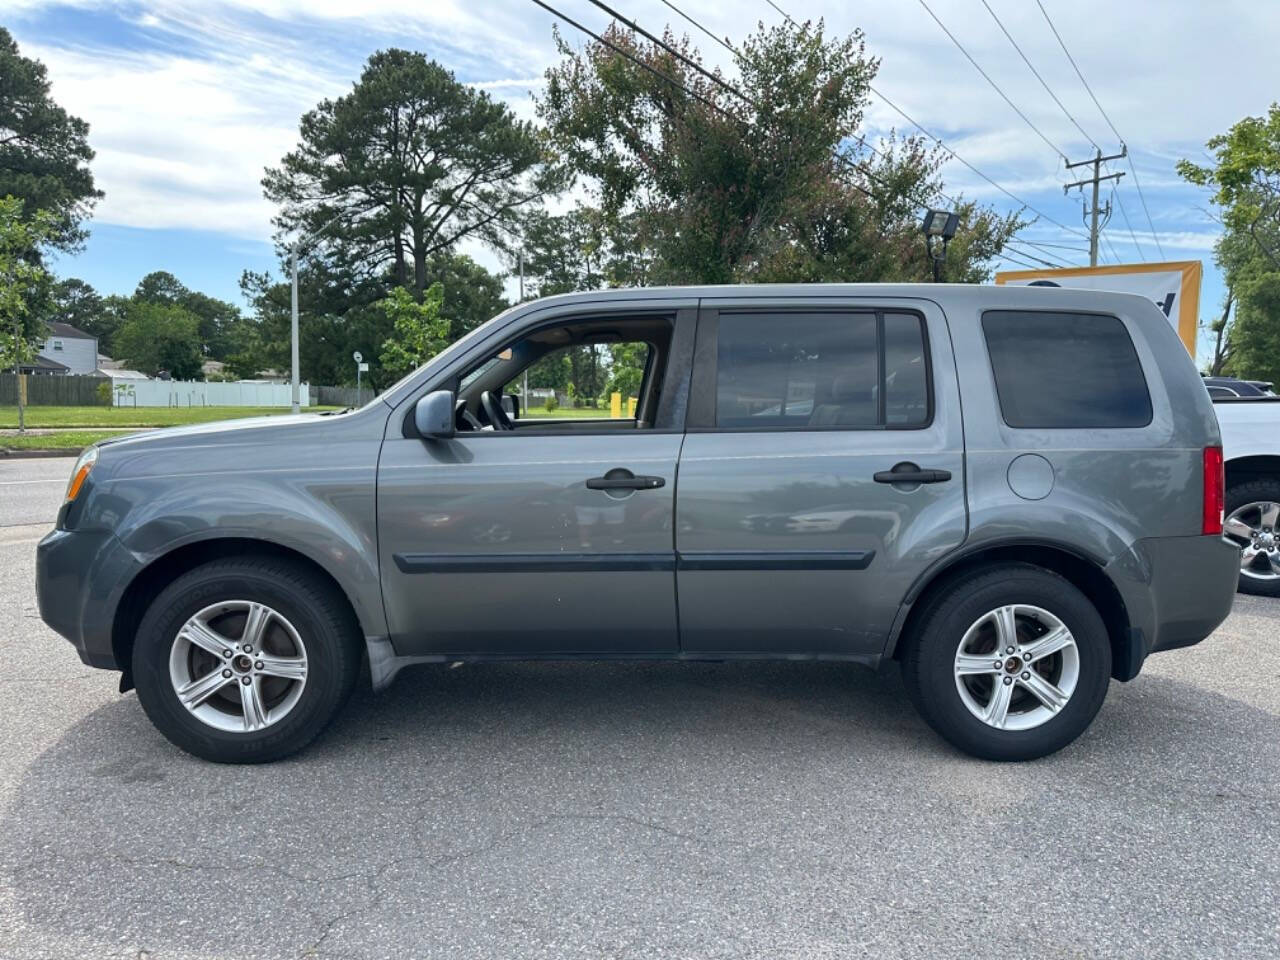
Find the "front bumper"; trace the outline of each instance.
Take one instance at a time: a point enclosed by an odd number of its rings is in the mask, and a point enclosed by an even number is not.
[[[112,649],[113,623],[124,589],[139,569],[137,561],[110,532],[54,530],[44,537],[37,546],[36,587],[39,614],[45,623],[71,643],[85,664],[107,669],[122,669]]]
[[[1109,565],[1108,571],[1122,596],[1131,626],[1131,640],[1128,651],[1119,652],[1114,665],[1115,678],[1127,681],[1137,674],[1147,654],[1194,645],[1208,637],[1229,615],[1236,591],[1239,573],[1239,548],[1218,536],[1147,538],[1136,543],[1130,555]]]

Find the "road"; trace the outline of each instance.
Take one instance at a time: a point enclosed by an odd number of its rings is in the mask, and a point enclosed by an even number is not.
[[[1073,748],[1040,763],[998,766],[964,758],[938,740],[912,712],[897,676],[819,664],[547,664],[418,669],[381,696],[358,695],[329,733],[296,760],[258,768],[210,766],[180,753],[152,730],[133,696],[116,694],[116,675],[90,670],[38,620],[32,583],[35,540],[52,521],[71,461],[0,461],[0,922],[2,958],[536,958],[1131,957],[1260,957],[1280,955],[1280,602],[1240,597],[1229,621],[1199,648],[1156,656],[1136,682],[1114,685],[1094,726]]]

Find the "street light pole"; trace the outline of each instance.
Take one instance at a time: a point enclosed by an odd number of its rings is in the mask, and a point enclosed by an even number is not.
[[[14,324],[14,359],[15,389],[17,393],[18,419],[19,434],[25,434],[23,382],[21,371],[21,322],[15,315]]]
[[[529,416],[530,403],[528,381],[528,367],[526,366],[523,372],[523,378],[521,398],[521,402],[525,416]],[[519,253],[519,301],[524,302],[524,259],[523,248]]]
[[[297,241],[291,249],[291,413],[296,414],[300,413],[299,350],[299,321]]]

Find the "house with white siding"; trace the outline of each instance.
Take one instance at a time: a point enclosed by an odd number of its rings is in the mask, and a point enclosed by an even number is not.
[[[98,341],[96,337],[65,323],[48,322],[48,336],[38,352],[36,361],[28,372],[39,374],[70,375],[94,375],[98,369]],[[40,359],[49,363],[40,364]]]

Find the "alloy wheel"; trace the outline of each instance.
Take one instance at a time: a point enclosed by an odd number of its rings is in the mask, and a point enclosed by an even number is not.
[[[1224,522],[1223,531],[1226,537],[1241,547],[1240,567],[1242,575],[1259,580],[1274,580],[1280,577],[1280,504],[1269,501],[1260,501],[1246,504],[1231,512]]]
[[[964,633],[955,653],[954,679],[962,701],[973,716],[992,728],[1012,731],[1027,730],[1040,726],[1062,711],[1075,691],[1080,675],[1080,654],[1072,633],[1058,617],[1043,608],[1025,604],[1003,605],[980,616]]]
[[[209,605],[189,618],[174,637],[169,658],[169,672],[173,690],[180,703],[201,722],[220,731],[243,733],[258,732],[281,721],[298,704],[308,676],[307,652],[298,631],[281,613],[262,603],[245,600],[232,600]]]

